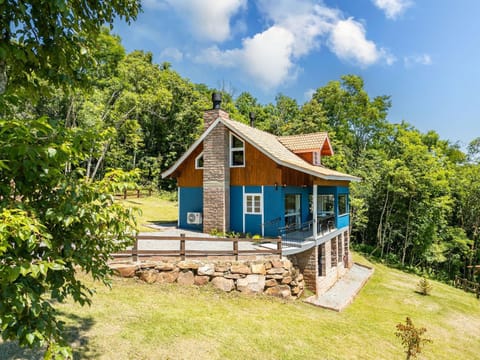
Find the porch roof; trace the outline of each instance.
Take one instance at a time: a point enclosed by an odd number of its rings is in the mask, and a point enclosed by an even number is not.
[[[357,177],[326,168],[322,165],[316,166],[307,162],[287,148],[275,135],[269,133],[236,121],[218,117],[201,136],[177,161],[172,167],[162,173],[162,177],[164,178],[172,174],[187,158],[192,153],[196,147],[202,143],[205,138],[219,123],[223,123],[225,127],[248,142],[272,160],[279,165],[305,173],[324,180],[355,181],[360,181],[361,179]]]

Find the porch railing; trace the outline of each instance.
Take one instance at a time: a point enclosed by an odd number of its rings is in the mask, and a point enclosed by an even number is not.
[[[310,220],[297,225],[296,223],[281,227],[278,228],[281,239],[284,246],[301,247],[301,244],[309,239],[309,237],[311,241],[313,238],[313,230],[314,224],[313,220]],[[334,217],[332,216],[324,217],[326,216],[317,216],[317,228],[316,234],[319,236],[323,236],[329,232],[335,229]]]

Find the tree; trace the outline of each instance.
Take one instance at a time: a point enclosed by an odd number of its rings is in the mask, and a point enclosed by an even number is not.
[[[70,297],[81,304],[90,303],[91,290],[76,278],[76,270],[80,269],[105,283],[110,272],[107,264],[110,254],[132,242],[135,235],[135,224],[131,211],[114,202],[112,195],[117,183],[128,182],[131,175],[116,171],[107,173],[103,180],[93,182],[86,178],[83,164],[90,155],[96,134],[93,128],[84,130],[72,126],[68,116],[74,103],[70,95],[74,86],[84,85],[91,80],[96,44],[104,24],[111,24],[117,15],[129,21],[135,18],[140,8],[138,0],[121,0],[86,2],[27,0],[23,1],[0,1],[0,117],[0,332],[3,339],[18,340],[21,346],[42,346],[46,348],[45,358],[69,357],[71,351],[65,346],[54,303]],[[52,112],[50,119],[39,114],[50,108],[38,103],[51,90],[58,87],[58,113]],[[114,51],[97,66],[102,76],[109,77],[113,69],[109,67],[120,54]]]
[[[123,18],[128,21],[135,19],[140,9],[139,0],[123,0],[76,2],[66,0],[50,1],[46,3],[42,0],[14,0],[0,2],[0,68],[0,94],[13,94],[16,90],[13,84],[25,86],[30,89],[30,95],[38,95],[39,78],[58,85],[66,85],[81,81],[85,81],[87,76],[84,72],[85,67],[89,67],[95,42],[100,30],[104,24],[112,24],[116,16]]]
[[[112,195],[115,184],[126,179],[118,172],[113,173],[102,181],[93,183],[85,179],[83,170],[79,165],[85,158],[89,150],[85,145],[86,133],[77,129],[62,129],[42,118],[37,120],[0,120],[2,135],[0,139],[0,155],[3,165],[0,172],[0,327],[3,339],[18,339],[21,346],[47,346],[47,355],[57,353],[68,354],[67,348],[63,347],[62,335],[53,302],[62,301],[69,296],[81,304],[89,303],[90,289],[76,279],[77,267],[92,275],[94,279],[105,281],[109,272],[107,261],[111,253],[123,248],[133,241],[135,225],[131,216],[131,211],[114,202]],[[66,161],[72,165],[73,170],[67,174],[64,170]]]

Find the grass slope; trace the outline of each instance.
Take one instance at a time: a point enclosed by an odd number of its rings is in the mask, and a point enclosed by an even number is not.
[[[474,359],[480,357],[480,302],[473,295],[436,282],[431,296],[422,296],[414,292],[419,278],[375,263],[376,272],[352,304],[340,314],[299,302],[289,302],[261,296],[256,298],[233,294],[223,294],[209,287],[200,288],[194,287],[183,288],[175,285],[149,285],[130,279],[114,279],[112,290],[97,285],[97,292],[92,307],[81,308],[70,303],[59,306],[69,326],[69,330],[78,359],[334,359],[401,359],[405,357],[399,341],[394,335],[395,325],[409,315],[416,326],[425,326],[428,330],[426,335],[434,341],[424,349],[421,359]],[[0,345],[0,359],[33,358],[32,353],[24,352],[11,343]],[[365,264],[370,264],[357,254],[356,260]]]
[[[140,231],[147,232],[157,231],[157,230],[147,226],[153,224],[159,225],[163,223],[176,223],[178,218],[178,206],[176,202],[169,201],[155,196],[150,197],[138,198],[131,198],[119,200],[124,206],[136,208],[142,211],[140,213],[137,217],[138,226]]]

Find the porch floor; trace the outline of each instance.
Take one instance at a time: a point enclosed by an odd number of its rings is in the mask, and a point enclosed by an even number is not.
[[[341,278],[326,292],[320,296],[315,295],[308,298],[304,301],[313,305],[340,312],[351,303],[372,275],[373,275],[374,269],[355,263],[354,264],[351,269]]]

